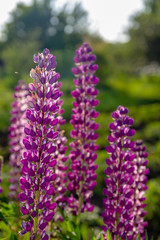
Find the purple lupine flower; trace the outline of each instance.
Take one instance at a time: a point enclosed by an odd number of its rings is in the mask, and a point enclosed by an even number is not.
[[[35,54],[33,58],[34,62],[39,64],[36,68],[31,70],[30,74],[33,79],[33,83],[28,84],[31,95],[28,99],[29,110],[27,108],[26,115],[28,122],[24,130],[26,136],[23,140],[26,150],[23,154],[23,158],[21,161],[23,165],[22,170],[23,175],[20,179],[20,186],[23,191],[19,195],[19,199],[23,204],[21,209],[22,215],[30,215],[30,220],[26,222],[22,222],[22,227],[21,236],[27,232],[30,232],[30,239],[35,239],[48,240],[49,236],[46,231],[49,223],[52,220],[55,213],[56,203],[53,199],[55,192],[55,188],[54,183],[57,176],[55,172],[55,166],[57,162],[56,157],[55,159],[56,153],[57,138],[60,132],[56,130],[57,120],[57,115],[60,110],[61,105],[59,103],[62,93],[59,89],[61,83],[58,83],[59,73],[55,72],[56,64],[56,57],[51,54],[48,49],[44,49],[42,53]]]
[[[1,186],[2,178],[2,168],[3,162],[3,158],[4,157],[0,156],[0,194],[1,194],[3,190]]]
[[[57,204],[63,209],[64,209],[66,202],[66,198],[65,194],[67,189],[66,187],[67,179],[67,172],[68,166],[65,164],[68,158],[65,154],[67,150],[67,145],[66,147],[67,139],[64,135],[64,130],[61,130],[61,125],[62,127],[65,123],[65,120],[62,115],[64,113],[64,109],[60,109],[60,110],[58,113],[57,121],[58,121],[56,128],[57,131],[59,131],[59,135],[57,138],[57,149],[55,153],[55,159],[57,160],[57,164],[55,170],[56,175],[57,173],[57,177],[55,180],[55,195],[54,199]],[[59,105],[61,104],[62,106],[63,102],[62,99],[60,103],[59,101]]]
[[[87,211],[91,212],[95,207],[91,204],[91,199],[92,193],[96,185],[96,180],[97,176],[95,172],[98,166],[94,163],[97,157],[96,151],[97,151],[99,146],[95,144],[98,137],[98,135],[95,131],[99,126],[95,121],[99,114],[95,109],[99,102],[96,98],[98,91],[95,87],[99,80],[94,74],[98,67],[99,66],[93,63],[96,59],[96,55],[92,54],[92,49],[87,43],[83,43],[83,45],[76,51],[76,55],[74,59],[76,66],[72,71],[76,78],[75,77],[74,81],[76,88],[72,93],[72,96],[76,99],[73,103],[74,108],[72,110],[73,114],[72,116],[71,123],[74,128],[71,132],[71,136],[74,140],[70,145],[72,149],[69,156],[71,160],[71,169],[68,176],[69,180],[68,189],[71,193],[71,194],[67,201],[70,209],[73,215],[78,215],[82,212]]]
[[[146,203],[143,202],[146,200],[145,193],[148,188],[146,184],[148,179],[147,176],[148,172],[149,174],[149,169],[146,167],[148,163],[147,156],[148,158],[148,154],[146,151],[146,146],[144,145],[142,140],[136,140],[135,143],[133,150],[136,156],[134,160],[134,169],[135,167],[134,174],[134,180],[135,178],[134,185],[134,193],[133,197],[134,205],[133,214],[134,212],[134,218],[133,239],[136,240],[139,232],[142,240],[146,239],[145,238],[145,233],[144,229],[147,225],[147,222],[144,221],[144,216],[146,215],[146,211],[143,209],[146,207]]]
[[[128,109],[122,106],[119,106],[116,111],[111,114],[115,122],[110,123],[109,126],[111,133],[108,138],[110,145],[105,148],[110,156],[110,157],[106,159],[107,167],[105,170],[106,177],[105,182],[106,187],[103,190],[104,197],[103,201],[104,211],[102,214],[103,220],[105,225],[102,227],[105,233],[109,229],[112,235],[113,240],[121,238],[123,240],[129,240],[133,238],[133,200],[134,189],[133,187],[134,179],[133,175],[134,171],[134,161],[135,155],[132,150],[134,143],[131,139],[135,132],[135,130],[130,128],[133,123],[133,119],[127,115]]]
[[[11,125],[9,128],[9,132],[10,132],[9,136],[10,142],[9,140],[10,150],[10,156],[9,163],[11,167],[10,174],[9,183],[10,181],[10,192],[9,196],[12,198],[17,198],[17,196],[20,190],[19,187],[19,181],[21,169],[21,162],[20,162],[24,149],[23,141],[24,135],[24,127],[27,121],[26,120],[25,112],[27,108],[26,99],[26,98],[29,93],[28,88],[25,82],[26,81],[19,80],[17,85],[15,88],[14,100],[12,104],[11,117]]]

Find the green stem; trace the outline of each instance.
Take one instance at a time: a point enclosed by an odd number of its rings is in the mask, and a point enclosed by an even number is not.
[[[76,219],[76,224],[79,225],[80,223],[80,217],[81,209],[83,201],[83,194],[81,192],[83,186],[83,182],[81,180],[80,185],[80,191],[79,202],[78,211]]]
[[[53,239],[52,233],[53,233],[54,226],[54,222],[52,220],[50,223],[50,233],[49,240]]]

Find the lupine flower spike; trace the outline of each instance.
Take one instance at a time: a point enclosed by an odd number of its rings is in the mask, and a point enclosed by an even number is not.
[[[26,99],[26,98],[29,93],[28,88],[25,82],[19,79],[18,84],[15,88],[14,100],[12,104],[11,117],[11,125],[9,128],[9,132],[10,132],[9,136],[10,140],[9,142],[10,148],[10,157],[9,162],[11,167],[10,174],[10,180],[9,178],[10,185],[9,190],[10,188],[10,192],[9,196],[13,199],[17,199],[17,196],[20,191],[19,184],[19,180],[21,172],[21,159],[24,149],[25,149],[23,144],[24,132],[24,128],[27,121],[25,112],[27,108]]]
[[[2,178],[2,168],[3,162],[3,158],[4,157],[0,156],[0,194],[1,194],[3,190],[1,186]]]
[[[146,184],[148,179],[147,176],[148,172],[149,174],[149,170],[146,166],[148,163],[148,159],[147,161],[148,154],[146,151],[146,146],[144,145],[142,140],[138,140],[136,141],[133,149],[136,156],[134,160],[134,169],[135,167],[134,174],[134,180],[135,178],[134,185],[134,196],[133,194],[134,207],[133,211],[134,217],[133,239],[136,240],[138,236],[138,232],[140,235],[142,240],[145,240],[145,233],[144,229],[147,225],[147,222],[144,221],[144,216],[146,215],[146,211],[143,209],[146,207],[146,203],[143,202],[146,200],[145,193],[148,188]]]
[[[75,102],[73,102],[72,117],[71,122],[74,128],[71,132],[71,136],[74,140],[70,145],[72,149],[69,156],[71,160],[71,169],[68,176],[69,180],[68,189],[71,193],[70,197],[68,199],[68,204],[72,214],[78,216],[80,212],[89,211],[89,212],[93,211],[94,207],[91,203],[91,198],[93,190],[96,185],[96,180],[97,176],[95,172],[98,166],[94,163],[97,157],[96,151],[98,150],[98,146],[95,143],[99,135],[95,132],[99,126],[95,121],[99,114],[95,109],[99,102],[99,101],[95,99],[98,93],[98,91],[95,87],[98,82],[98,78],[94,75],[98,67],[94,62],[96,60],[96,56],[92,54],[92,50],[88,43],[84,43],[76,52],[74,60],[76,67],[72,69],[72,71],[76,78],[75,77],[74,81],[76,88],[72,93],[72,95],[75,99]]]
[[[65,194],[67,189],[66,187],[67,179],[67,172],[68,166],[65,165],[66,162],[68,158],[65,154],[67,150],[67,145],[66,147],[67,139],[64,135],[64,130],[61,129],[61,125],[62,127],[65,123],[65,120],[62,115],[64,111],[64,109],[61,109],[59,110],[57,120],[58,118],[58,123],[56,127],[56,131],[59,131],[59,135],[57,138],[57,149],[55,153],[55,159],[57,160],[57,164],[55,167],[55,173],[57,174],[57,178],[55,180],[55,195],[54,199],[59,206],[64,210],[64,208],[66,204],[66,198]],[[59,102],[59,106],[61,104],[62,106],[63,102],[61,99]],[[60,216],[60,220],[62,220],[62,216]]]
[[[64,135],[64,130],[61,129],[61,125],[62,127],[65,123],[65,119],[63,117],[64,109],[61,109],[59,110],[57,120],[58,118],[58,123],[56,127],[56,131],[59,131],[59,135],[57,138],[57,143],[56,141],[57,147],[54,158],[57,160],[57,163],[55,167],[55,172],[57,175],[56,179],[54,184],[55,188],[54,200],[57,204],[57,209],[56,208],[57,213],[55,217],[53,222],[51,223],[51,227],[50,231],[51,235],[53,238],[56,237],[56,233],[55,228],[57,228],[56,222],[58,221],[62,222],[63,221],[63,217],[61,213],[57,210],[60,210],[58,208],[59,207],[64,211],[66,204],[66,198],[65,194],[67,189],[66,184],[67,186],[67,172],[68,166],[65,164],[68,158],[65,154],[67,149],[66,142],[67,144],[67,139]],[[58,105],[62,105],[64,101],[60,100]]]
[[[103,229],[105,233],[104,235],[105,237],[108,229],[110,230],[113,240],[117,240],[121,238],[123,240],[129,240],[133,238],[133,201],[134,187],[133,189],[134,177],[133,175],[134,171],[134,161],[135,155],[132,150],[134,143],[131,139],[135,132],[135,130],[130,128],[133,123],[133,119],[128,116],[127,117],[128,109],[122,106],[119,106],[116,111],[111,114],[115,122],[110,123],[109,126],[111,133],[108,137],[108,140],[111,146],[107,146],[106,149],[110,157],[106,159],[107,167],[105,170],[106,177],[105,182],[106,187],[103,190],[104,197],[103,201],[104,211],[102,215],[104,223]]]
[[[57,114],[60,110],[61,105],[59,103],[59,99],[62,94],[59,89],[60,85],[58,82],[60,75],[54,71],[57,64],[56,57],[51,54],[48,49],[44,49],[42,53],[35,54],[33,58],[34,62],[39,64],[36,68],[31,70],[30,74],[33,79],[33,83],[28,84],[31,95],[28,99],[29,108],[26,112],[26,116],[29,121],[24,130],[26,136],[23,140],[26,150],[23,155],[22,163],[23,165],[22,169],[23,175],[20,179],[20,186],[23,192],[19,194],[19,198],[23,205],[21,209],[22,214],[30,216],[30,220],[22,222],[22,227],[21,236],[27,232],[30,232],[30,240],[35,240],[39,239],[44,240],[48,240],[49,236],[47,232],[48,223],[52,220],[55,213],[56,203],[54,200],[55,189],[54,184],[57,174],[55,172],[55,166],[57,161],[55,157],[57,138],[60,132],[55,129],[58,122]]]

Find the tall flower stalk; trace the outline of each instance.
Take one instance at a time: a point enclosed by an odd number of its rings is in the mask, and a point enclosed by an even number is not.
[[[133,201],[134,205],[133,206],[134,222],[133,235],[133,239],[136,240],[139,232],[141,239],[145,240],[145,233],[144,229],[147,225],[147,222],[144,221],[144,216],[146,215],[146,211],[143,209],[146,207],[146,203],[143,202],[146,200],[145,193],[148,188],[146,184],[148,179],[147,176],[148,172],[149,174],[149,169],[146,167],[148,163],[147,156],[148,158],[148,154],[146,151],[146,146],[144,145],[142,140],[138,140],[136,141],[133,149],[136,156],[135,155],[134,164],[134,180],[135,178],[134,185],[134,190]]]
[[[48,240],[49,236],[47,230],[49,226],[49,222],[52,220],[55,213],[56,203],[54,199],[55,189],[54,183],[57,176],[55,172],[55,167],[57,162],[56,157],[57,139],[59,132],[56,128],[59,121],[57,115],[60,110],[61,105],[59,102],[62,94],[59,89],[61,84],[58,82],[60,75],[54,71],[57,64],[56,57],[51,54],[48,49],[44,49],[42,53],[35,54],[33,58],[34,62],[38,64],[36,68],[31,70],[30,74],[33,79],[33,83],[28,84],[31,95],[28,99],[29,108],[26,112],[26,116],[29,121],[24,130],[26,136],[23,140],[26,150],[23,154],[22,165],[23,163],[22,171],[23,175],[20,179],[20,186],[23,192],[19,194],[19,198],[22,203],[21,211],[23,215],[29,215],[30,217],[29,221],[22,222],[22,227],[21,236],[27,232],[30,232],[30,240]]]
[[[67,139],[64,135],[64,130],[60,128],[65,124],[65,120],[62,115],[64,111],[64,109],[60,109],[57,119],[58,119],[58,123],[56,127],[56,130],[59,131],[59,135],[57,138],[57,149],[55,153],[55,159],[57,160],[57,164],[55,168],[55,173],[57,174],[57,178],[55,180],[55,200],[58,205],[64,210],[64,208],[66,204],[66,198],[65,194],[67,189],[66,185],[67,183],[67,172],[68,166],[66,166],[66,162],[68,158],[66,155],[67,148],[66,143],[67,143]]]
[[[69,181],[68,186],[68,190],[72,193],[68,199],[68,205],[73,215],[77,215],[77,223],[79,223],[79,216],[81,212],[88,211],[90,212],[93,211],[94,207],[91,203],[91,199],[92,193],[96,185],[96,180],[97,176],[95,172],[98,166],[94,163],[97,157],[96,151],[98,150],[98,146],[95,143],[99,135],[95,131],[99,126],[95,121],[99,114],[95,109],[99,102],[99,101],[95,99],[98,93],[98,91],[95,87],[99,80],[95,75],[98,66],[94,63],[97,57],[92,53],[92,49],[87,43],[83,43],[83,45],[76,51],[76,55],[74,58],[74,60],[76,67],[71,70],[75,76],[74,82],[76,89],[72,91],[72,95],[75,99],[75,102],[73,102],[72,116],[71,123],[74,128],[71,132],[71,136],[73,140],[70,145],[72,149],[69,156],[71,160],[70,170],[68,175]]]
[[[14,100],[12,104],[11,117],[11,124],[9,128],[9,136],[10,142],[9,140],[10,150],[10,156],[9,163],[11,167],[10,173],[10,177],[9,179],[10,185],[9,190],[10,188],[10,194],[9,194],[12,199],[17,199],[18,194],[20,191],[19,184],[19,180],[21,172],[21,160],[24,149],[23,141],[24,135],[24,128],[27,121],[26,120],[25,112],[27,108],[26,98],[29,93],[28,88],[25,82],[21,80],[19,80],[17,85],[15,88]]]
[[[112,115],[114,122],[110,123],[109,126],[111,133],[108,137],[108,140],[111,146],[107,146],[106,149],[110,157],[106,159],[107,167],[105,170],[106,177],[105,182],[106,187],[103,190],[104,197],[103,201],[104,211],[102,215],[105,226],[104,224],[103,229],[106,233],[108,228],[112,235],[112,240],[117,240],[121,238],[123,240],[128,240],[133,239],[133,223],[134,221],[133,210],[134,200],[133,202],[134,189],[133,185],[134,181],[134,161],[135,155],[132,150],[134,145],[134,143],[131,139],[135,132],[131,127],[133,123],[133,119],[128,116],[128,109],[122,106],[119,106],[116,111],[112,113]]]
[[[68,158],[66,155],[67,148],[66,143],[67,143],[67,139],[64,134],[64,130],[62,128],[66,121],[65,120],[63,117],[64,109],[60,109],[58,113],[58,118],[57,116],[58,122],[56,127],[56,131],[59,131],[59,134],[56,141],[57,147],[54,158],[56,159],[57,163],[55,167],[55,172],[57,175],[56,179],[54,184],[55,188],[54,200],[57,204],[57,210],[56,208],[57,213],[53,221],[51,222],[50,227],[50,231],[51,235],[53,238],[57,236],[57,234],[55,230],[57,227],[57,221],[63,221],[63,217],[60,211],[59,212],[59,207],[64,211],[66,204],[66,200],[67,198],[65,194],[67,190],[67,172],[68,166],[66,166],[66,162]],[[62,105],[64,101],[60,100],[58,105]]]

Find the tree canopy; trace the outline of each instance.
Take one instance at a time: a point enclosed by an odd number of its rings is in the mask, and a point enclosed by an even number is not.
[[[34,36],[34,40],[39,40],[42,44],[42,48],[47,47],[53,47],[54,42],[54,48],[59,49],[63,49],[71,45],[75,45],[86,31],[87,27],[87,12],[83,8],[79,2],[69,8],[67,3],[60,10],[56,9],[55,4],[55,0],[34,0],[30,5],[26,5],[23,3],[19,3],[11,14],[11,22],[7,23],[4,30],[5,37],[6,39],[5,43],[8,44],[15,40],[18,41],[31,40]]]
[[[144,3],[144,10],[133,15],[131,19],[131,26],[128,30],[128,34],[130,39],[130,44],[132,51],[132,53],[136,60],[138,59],[138,64],[144,64],[149,63],[154,61],[160,63],[160,1],[158,0],[145,0]]]
[[[84,35],[87,33],[88,25],[88,15],[80,3],[73,4],[67,3],[59,9],[56,8],[55,1],[57,0],[33,0],[31,4],[27,5],[23,3],[18,3],[15,9],[11,13],[11,18],[10,22],[6,23],[5,27],[3,32],[4,40],[0,39],[0,49],[1,53],[0,60],[1,73],[8,74],[14,78],[16,78],[14,73],[15,71],[19,72],[19,78],[21,78],[23,74],[28,72],[33,64],[29,56],[33,56],[34,53],[41,50],[46,47],[51,50],[53,49],[59,51],[63,50],[63,57],[62,62],[60,59],[60,66],[63,61],[63,65],[68,66],[67,62],[72,62],[68,60],[69,56],[72,60],[74,50],[77,44],[81,43]],[[61,54],[60,52],[56,54],[61,58]]]

